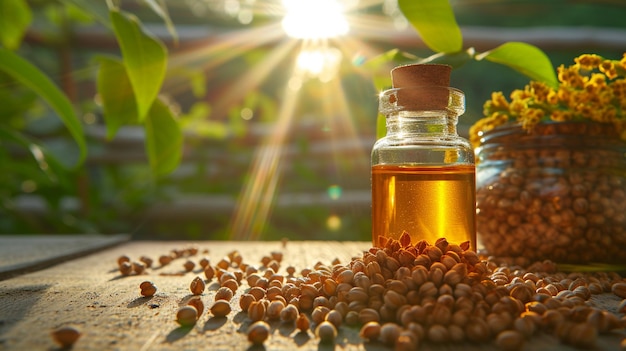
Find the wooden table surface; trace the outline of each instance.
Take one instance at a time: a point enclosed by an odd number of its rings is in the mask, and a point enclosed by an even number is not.
[[[205,312],[193,328],[182,328],[175,322],[175,314],[181,303],[190,296],[189,285],[194,277],[203,275],[200,269],[184,273],[182,257],[163,267],[158,264],[141,275],[121,276],[117,268],[116,259],[123,254],[137,260],[142,254],[154,259],[175,249],[197,247],[200,251],[192,260],[205,256],[214,264],[233,250],[238,250],[247,264],[260,265],[261,258],[276,250],[283,253],[282,270],[291,264],[299,271],[318,262],[329,264],[336,259],[345,264],[371,246],[369,242],[289,242],[285,244],[280,242],[159,242],[132,241],[33,272],[20,274],[0,281],[0,350],[57,350],[50,336],[50,331],[60,326],[71,325],[77,327],[83,334],[74,346],[73,350],[256,350],[388,350],[379,343],[363,343],[356,328],[341,327],[335,345],[321,345],[310,330],[306,335],[278,322],[270,323],[272,329],[270,338],[263,347],[251,347],[245,332],[250,322],[238,306],[239,295],[248,288],[244,282],[232,300],[233,311],[225,318],[216,318]],[[524,350],[576,350],[547,335],[537,335],[532,341],[525,344]],[[436,346],[424,344],[421,350],[496,350],[492,344],[475,345],[469,344]],[[596,350],[617,350],[625,333],[602,336],[597,344]],[[138,285],[145,280],[152,280],[158,289],[157,294],[149,298],[140,296]],[[214,278],[201,298],[207,307],[211,305],[218,285]],[[595,296],[615,309],[620,300],[614,296]]]

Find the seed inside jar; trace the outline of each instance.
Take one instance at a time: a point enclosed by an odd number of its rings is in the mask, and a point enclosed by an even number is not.
[[[539,147],[503,147],[485,148],[477,172],[477,229],[479,237],[490,255],[502,258],[509,257],[516,260],[516,264],[527,265],[533,262],[548,259],[558,262],[581,264],[592,262],[604,262],[620,264],[626,261],[626,251],[618,248],[625,246],[626,202],[625,191],[626,179],[623,172],[618,171],[622,157],[618,151],[609,148],[583,149],[578,145]],[[586,123],[570,124],[537,125],[537,140],[527,140],[538,145],[553,137],[552,142],[575,140],[566,134],[576,133],[576,129],[587,128]],[[510,135],[505,145],[531,145],[524,138],[534,137],[524,133]],[[569,132],[563,128],[573,127]]]

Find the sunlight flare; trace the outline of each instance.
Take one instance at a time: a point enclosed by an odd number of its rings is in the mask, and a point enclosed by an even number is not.
[[[323,82],[327,82],[335,77],[339,68],[342,58],[341,52],[338,49],[321,45],[310,48],[303,47],[296,60],[297,68],[303,71],[307,76],[316,77]]]
[[[344,9],[341,3],[336,0],[283,0],[283,4],[285,8],[286,12],[282,22],[283,27],[288,36],[299,39],[314,39],[331,38],[343,35],[349,32],[349,25],[344,15]]]

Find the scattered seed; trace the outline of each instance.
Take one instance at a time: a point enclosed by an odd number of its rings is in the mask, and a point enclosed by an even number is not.
[[[395,343],[402,330],[401,326],[391,322],[387,322],[389,323],[384,323],[381,327],[379,337],[379,341],[389,346],[393,346]]]
[[[280,319],[282,322],[291,323],[295,322],[299,315],[299,311],[298,311],[297,307],[291,304],[288,304],[280,313]]]
[[[204,257],[199,260],[199,264],[203,269],[204,271],[210,264],[210,260],[208,258]]]
[[[195,277],[192,281],[190,285],[190,289],[191,293],[195,295],[199,295],[203,293],[205,289],[205,284],[203,280],[199,277]]]
[[[139,275],[143,273],[144,272],[146,267],[144,263],[140,262],[132,262],[131,267],[132,265],[132,270],[134,273]]]
[[[231,312],[231,308],[230,304],[226,301],[222,300],[217,300],[210,309],[211,313],[216,317],[224,317],[230,313]]]
[[[214,299],[217,301],[218,300],[222,300],[229,301],[232,299],[233,295],[233,291],[227,287],[221,287],[216,291]]]
[[[213,305],[210,309],[211,313],[213,316],[218,317],[224,317],[228,315],[230,313],[231,309],[230,304],[226,301],[222,300],[218,300],[213,303]]]
[[[618,312],[624,314],[626,314],[626,299],[623,299],[620,303],[618,307]]]
[[[611,290],[614,294],[623,299],[626,299],[626,283],[616,283],[612,285]]]
[[[257,321],[250,325],[247,331],[248,339],[252,344],[257,345],[261,345],[268,339],[270,331],[270,327],[266,322],[262,321]]]
[[[244,294],[240,296],[239,300],[239,304],[243,312],[248,312],[251,303],[256,301],[256,299],[253,295],[249,294]]]
[[[215,271],[213,267],[209,265],[205,268],[204,272],[205,276],[208,281],[211,281],[215,275]]]
[[[507,330],[499,333],[496,338],[496,344],[499,349],[506,351],[513,351],[522,350],[524,343],[524,336],[519,332],[511,330]]]
[[[124,276],[130,275],[132,272],[132,264],[129,262],[122,262],[119,266],[119,272]]]
[[[248,318],[252,321],[254,322],[263,320],[265,318],[266,310],[266,306],[263,302],[263,301],[258,300],[260,301],[255,301],[251,302],[247,311],[248,313]]]
[[[167,265],[172,262],[172,257],[168,255],[161,255],[159,258],[159,263],[163,266]]]
[[[310,321],[306,314],[302,313],[301,312],[296,320],[296,328],[300,330],[301,332],[305,332],[309,329],[310,325]]]
[[[198,318],[198,312],[195,307],[187,305],[180,308],[179,309],[176,316],[176,320],[180,325],[185,327],[194,325]]]
[[[361,337],[362,338],[369,341],[374,341],[378,339],[380,335],[381,327],[379,323],[375,321],[371,321],[366,323],[361,327],[360,332],[361,333],[359,333]]]
[[[280,318],[281,313],[285,307],[285,305],[282,301],[278,300],[272,300],[267,307],[266,312],[266,317],[270,320],[276,320]]]
[[[194,269],[195,265],[194,261],[188,260],[183,264],[185,271],[190,272]]]
[[[232,279],[227,279],[229,280],[225,280],[221,285],[222,287],[227,288],[233,293],[234,293],[238,290],[239,286],[239,285],[236,280]]]
[[[145,297],[150,297],[154,295],[156,293],[157,289],[155,285],[150,281],[145,281],[140,284],[139,289],[140,287],[140,294]]]
[[[131,260],[130,257],[126,255],[120,255],[122,256],[118,257],[117,262],[118,266],[125,262],[129,262],[130,264]]]
[[[199,296],[193,296],[187,301],[187,305],[192,306],[197,309],[197,315],[198,319],[203,313],[205,307],[203,302]]]
[[[334,325],[327,321],[322,321],[317,327],[315,331],[315,335],[320,339],[320,343],[333,343],[337,335],[337,331]]]
[[[146,268],[151,268],[153,263],[153,260],[150,258],[146,256],[141,256],[139,259],[140,262],[144,263]]]
[[[51,333],[52,337],[57,344],[64,348],[70,348],[78,339],[81,335],[80,331],[74,327],[70,326],[65,326],[56,329]]]

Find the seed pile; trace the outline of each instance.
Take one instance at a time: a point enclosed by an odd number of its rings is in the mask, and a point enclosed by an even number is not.
[[[483,259],[469,249],[469,242],[454,244],[442,238],[432,245],[424,241],[412,244],[406,232],[399,240],[383,238],[380,247],[373,247],[344,265],[336,260],[330,264],[318,263],[297,273],[294,267],[282,267],[282,252],[273,252],[263,258],[258,266],[245,262],[239,251],[233,251],[214,265],[205,258],[201,259],[206,283],[216,280],[221,287],[209,298],[202,291],[191,289],[195,295],[172,317],[184,326],[193,326],[205,311],[202,299],[210,299],[207,314],[213,317],[227,317],[232,313],[245,312],[247,316],[242,328],[251,344],[265,344],[271,337],[273,324],[281,323],[290,324],[302,332],[313,333],[320,343],[333,343],[343,328],[357,329],[364,342],[382,343],[398,350],[414,350],[425,344],[492,343],[502,350],[517,350],[522,348],[525,341],[540,333],[552,335],[563,343],[584,348],[593,348],[599,335],[626,327],[626,317],[594,307],[590,300],[593,294],[612,293],[624,299],[626,295],[626,279],[614,273],[564,273],[555,271],[555,265],[549,262],[540,262],[526,268],[506,265]],[[617,313],[626,313],[626,303],[622,301]]]

